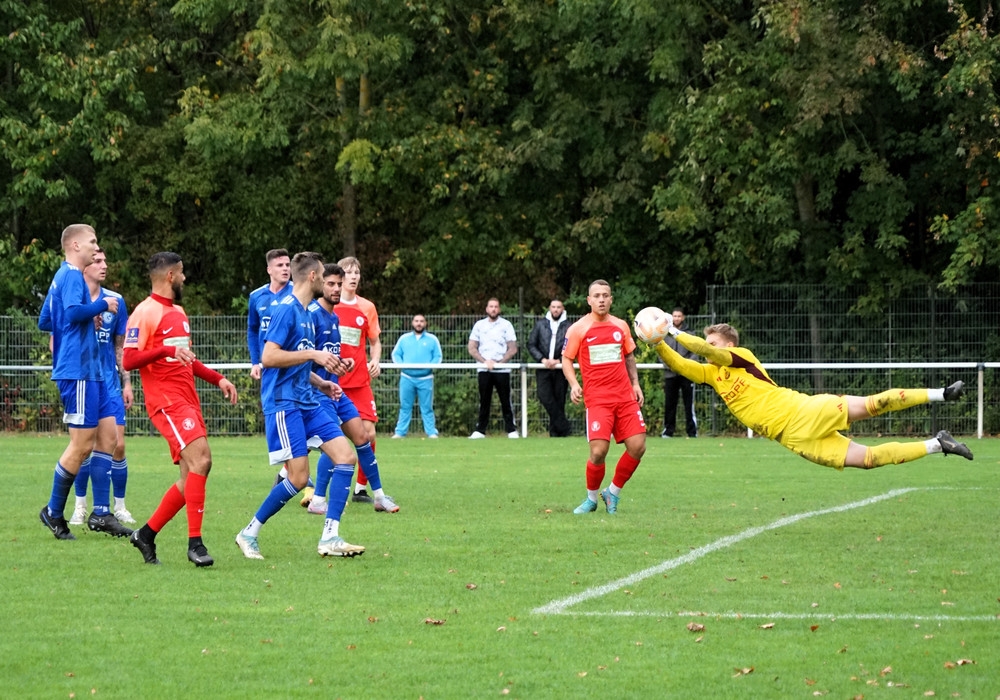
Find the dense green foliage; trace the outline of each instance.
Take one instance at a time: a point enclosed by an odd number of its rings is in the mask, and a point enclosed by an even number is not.
[[[133,298],[146,292],[142,261],[155,250],[173,249],[185,256],[194,312],[227,311],[265,278],[263,255],[268,248],[318,249],[331,258],[357,253],[365,265],[365,294],[392,311],[477,312],[490,294],[537,309],[555,294],[579,301],[590,279],[609,278],[625,308],[648,302],[700,305],[705,284],[784,281],[867,286],[865,301],[877,305],[911,282],[934,284],[944,292],[995,276],[1000,263],[997,207],[991,189],[1000,179],[1000,105],[995,88],[1000,43],[988,4],[955,1],[719,0],[715,2],[548,0],[405,2],[341,0],[180,0],[173,5],[125,0],[0,0],[0,160],[0,252],[13,262],[0,283],[0,307],[35,308],[58,256],[58,232],[74,220],[94,224],[113,264],[110,275]]]

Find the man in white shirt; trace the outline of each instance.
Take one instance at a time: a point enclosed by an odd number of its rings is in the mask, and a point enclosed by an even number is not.
[[[470,439],[485,438],[488,425],[493,389],[496,389],[508,438],[518,438],[519,434],[516,430],[511,400],[510,369],[495,369],[495,365],[506,363],[516,354],[518,349],[515,332],[511,323],[500,316],[500,304],[497,298],[490,298],[486,307],[486,317],[476,322],[470,334],[468,345],[468,351],[475,360],[482,365],[478,370],[478,383],[480,399],[480,406],[478,419],[474,432],[470,435]]]

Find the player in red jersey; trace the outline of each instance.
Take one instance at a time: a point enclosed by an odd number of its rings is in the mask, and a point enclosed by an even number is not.
[[[562,367],[571,389],[571,399],[575,404],[584,401],[590,454],[586,467],[587,497],[573,512],[579,515],[597,510],[597,498],[603,499],[609,514],[616,513],[621,489],[634,473],[645,451],[646,443],[646,429],[641,410],[644,399],[639,383],[634,353],[636,346],[627,323],[610,314],[613,297],[609,283],[603,280],[596,280],[589,286],[587,300],[592,312],[572,325],[567,332],[562,357]],[[624,442],[625,450],[617,464],[611,484],[602,491],[601,487],[606,471],[605,462],[612,434],[619,443]],[[586,390],[579,384],[573,364],[577,360]]]
[[[206,480],[211,467],[211,454],[207,439],[207,432],[194,382],[195,376],[218,386],[233,405],[238,401],[237,391],[231,382],[199,361],[192,349],[188,319],[182,307],[174,303],[180,301],[185,278],[182,259],[175,253],[161,251],[148,260],[153,293],[134,309],[127,326],[123,360],[125,370],[139,369],[147,411],[152,423],[167,440],[174,463],[179,465],[180,477],[165,493],[159,506],[144,526],[132,534],[130,541],[143,555],[146,563],[157,564],[155,536],[183,507],[187,507],[188,531],[188,559],[198,567],[211,566],[214,561],[202,541],[201,532],[204,510]]]
[[[378,316],[374,303],[357,294],[361,276],[360,262],[354,257],[348,257],[340,260],[337,264],[345,270],[340,302],[333,307],[338,318],[341,337],[341,358],[354,360],[354,368],[340,378],[340,386],[355,405],[362,420],[374,455],[376,440],[377,408],[370,382],[381,374],[380,361],[382,349]],[[366,490],[368,480],[359,462],[358,474],[352,501],[372,504],[373,499]],[[366,354],[366,341],[369,349]]]

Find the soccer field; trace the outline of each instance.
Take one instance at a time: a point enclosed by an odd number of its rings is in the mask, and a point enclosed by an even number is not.
[[[1000,697],[1000,517],[1000,441],[970,441],[976,461],[935,455],[914,463],[871,471],[822,469],[762,439],[649,439],[647,455],[624,492],[617,515],[570,513],[584,496],[585,439],[381,439],[377,448],[386,490],[402,506],[398,515],[375,514],[368,505],[349,504],[340,533],[368,551],[355,559],[322,559],[315,551],[323,521],[292,502],[265,526],[259,541],[265,561],[245,560],[233,542],[273,482],[262,438],[211,439],[215,463],[208,484],[204,537],[216,566],[198,570],[186,560],[186,523],[183,512],[157,538],[162,567],[147,566],[129,543],[74,527],[77,542],[56,541],[38,521],[66,437],[4,435],[0,440],[9,459],[0,475],[5,504],[0,511],[4,631],[0,643],[6,697],[83,698],[273,697],[530,698],[583,697]],[[144,521],[176,474],[161,438],[129,438],[129,509]],[[609,475],[622,448],[611,448]]]

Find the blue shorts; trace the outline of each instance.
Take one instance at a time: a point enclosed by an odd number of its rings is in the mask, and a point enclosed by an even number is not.
[[[318,440],[317,446],[339,437],[343,437],[343,433],[332,417],[321,407],[306,409],[291,409],[265,415],[265,431],[270,463],[280,464],[292,459],[308,455],[310,441]]]
[[[348,397],[344,393],[339,400],[335,401],[325,394],[320,397],[321,407],[338,420],[341,425],[355,418],[360,418],[360,414],[354,403]]]
[[[57,380],[57,385],[64,408],[63,422],[71,428],[86,429],[96,428],[101,419],[115,415],[115,410],[106,385],[103,381],[83,380]]]
[[[121,392],[110,391],[109,394],[109,400],[113,408],[116,425],[121,426],[125,426],[126,422],[126,411],[122,394]]]

